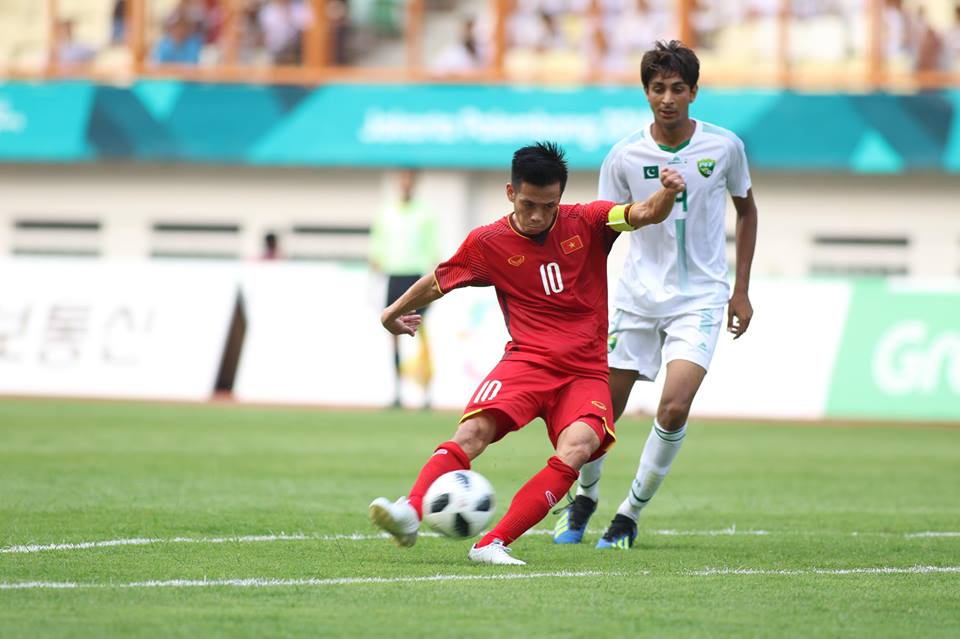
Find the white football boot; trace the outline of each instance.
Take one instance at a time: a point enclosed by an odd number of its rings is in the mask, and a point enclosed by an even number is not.
[[[395,544],[400,547],[411,547],[416,544],[420,522],[415,510],[403,496],[395,502],[391,503],[387,498],[381,497],[374,500],[369,507],[369,516],[374,525],[391,535]]]
[[[526,562],[510,556],[511,549],[505,546],[500,539],[495,539],[492,543],[479,548],[475,545],[471,548],[468,554],[468,559],[474,562],[501,565],[526,565]]]

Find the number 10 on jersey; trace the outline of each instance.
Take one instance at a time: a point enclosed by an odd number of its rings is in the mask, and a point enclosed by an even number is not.
[[[539,270],[546,295],[556,294],[563,291],[563,282],[558,263],[553,262],[547,264],[541,265]]]

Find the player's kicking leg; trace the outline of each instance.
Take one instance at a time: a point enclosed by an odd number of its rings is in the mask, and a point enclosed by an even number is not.
[[[554,542],[558,544],[575,544],[581,542],[590,519],[597,507],[599,498],[599,486],[605,454],[597,459],[583,465],[580,470],[579,481],[574,501],[563,510],[554,527]],[[611,369],[609,379],[614,419],[618,420],[624,411],[632,388],[638,377],[638,371],[618,369]]]
[[[498,430],[495,419],[490,414],[479,414],[462,422],[451,440],[440,445],[422,468],[408,495],[393,502],[383,497],[375,499],[369,506],[369,515],[373,524],[390,535],[399,547],[412,547],[416,542],[420,523],[422,519],[422,501],[427,490],[437,478],[449,472],[469,469],[472,461],[496,438]]]
[[[576,421],[561,432],[557,440],[556,455],[549,459],[547,465],[524,485],[514,497],[506,514],[470,551],[468,557],[477,562],[508,565],[525,565],[523,561],[510,556],[509,544],[542,520],[556,503],[557,495],[564,495],[578,477],[578,470],[600,447],[601,439],[594,427],[582,421]]]

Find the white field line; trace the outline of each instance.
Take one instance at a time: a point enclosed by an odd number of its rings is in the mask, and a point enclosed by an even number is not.
[[[577,572],[561,571],[542,573],[510,573],[487,575],[441,575],[414,577],[377,577],[284,579],[268,578],[246,578],[242,579],[198,580],[177,579],[173,580],[155,580],[121,583],[45,582],[0,582],[0,590],[63,589],[119,589],[164,588],[228,587],[241,588],[296,587],[309,587],[355,585],[376,585],[408,583],[467,581],[521,580],[547,578],[622,577],[623,573],[604,573],[600,571],[585,571]],[[790,576],[816,575],[833,576],[862,575],[943,574],[960,574],[960,566],[918,566],[909,567],[867,567],[840,569],[823,569],[819,568],[799,569],[710,568],[674,573],[683,576],[703,577],[708,576],[734,576],[767,575]],[[652,571],[641,571],[633,574],[649,576]]]
[[[0,554],[24,554],[48,551],[69,550],[80,550],[96,548],[176,543],[201,544],[245,543],[285,541],[365,541],[383,539],[389,537],[383,533],[370,534],[358,533],[325,535],[312,533],[279,533],[268,535],[256,535],[217,537],[132,538],[69,543],[16,545],[0,548]],[[740,535],[768,535],[768,531],[757,530],[747,531],[737,531],[734,526],[727,529],[698,531],[664,530],[648,531],[648,534],[675,536],[717,536]],[[552,535],[552,530],[544,529],[531,529],[524,535]],[[435,532],[423,531],[418,534],[422,537],[438,538],[443,536]],[[600,535],[604,530],[590,530],[589,534]]]
[[[873,567],[838,569],[822,569],[818,568],[800,569],[761,569],[739,568],[712,568],[690,571],[684,574],[692,576],[733,575],[840,575],[873,574],[881,575],[890,574],[921,574],[960,573],[960,566],[918,566],[909,567]]]
[[[380,577],[281,579],[261,578],[206,580],[157,580],[123,583],[42,582],[24,582],[0,583],[0,590],[52,589],[111,588],[178,588],[201,587],[226,587],[249,588],[323,586],[433,582],[468,581],[520,580],[547,578],[575,578],[612,575],[598,571],[583,571],[577,572],[561,571],[541,573],[508,573],[488,575],[469,574],[465,575],[440,575],[416,577]]]
[[[771,534],[768,530],[737,530],[735,525],[728,528],[717,530],[686,531],[682,530],[665,529],[648,531],[645,533],[666,536],[763,536]]]
[[[26,554],[50,551],[79,550],[125,546],[137,546],[180,543],[189,544],[257,543],[283,541],[365,541],[385,539],[387,535],[383,533],[366,534],[362,533],[330,534],[304,533],[276,533],[278,534],[212,537],[132,538],[52,544],[29,544],[0,547],[0,554]],[[674,536],[766,536],[780,534],[801,534],[801,531],[785,531],[773,532],[759,529],[739,530],[734,526],[725,529],[709,530],[685,530],[665,529],[642,531],[643,535]],[[901,536],[908,539],[927,538],[960,538],[960,531],[926,531],[910,533],[891,533],[878,531],[842,533],[854,536],[868,535],[883,536]],[[523,535],[540,536],[552,535],[552,529],[531,529]],[[438,532],[422,531],[419,536],[431,538],[443,537]],[[605,530],[587,530],[589,535],[601,535]],[[803,530],[802,534],[814,534]]]
[[[120,546],[135,546],[168,543],[201,543],[205,544],[246,543],[285,541],[301,541],[310,540],[329,541],[344,540],[357,541],[382,538],[382,535],[356,534],[324,535],[300,533],[281,533],[269,535],[256,535],[221,537],[185,537],[163,538],[133,538],[71,543],[18,545],[0,548],[0,554],[18,554],[62,550],[76,550]],[[436,533],[421,533],[430,536]]]

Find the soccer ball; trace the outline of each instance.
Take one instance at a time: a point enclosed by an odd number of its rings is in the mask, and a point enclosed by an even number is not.
[[[427,491],[423,501],[423,520],[434,530],[446,536],[460,539],[473,537],[483,530],[492,518],[494,507],[494,491],[488,480],[477,472],[466,470],[448,472],[438,478]]]

